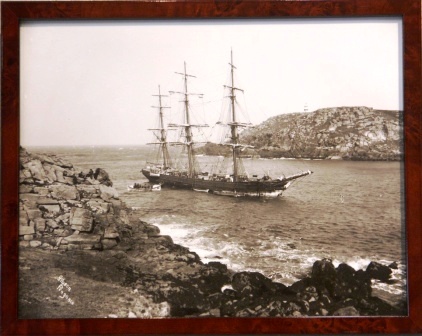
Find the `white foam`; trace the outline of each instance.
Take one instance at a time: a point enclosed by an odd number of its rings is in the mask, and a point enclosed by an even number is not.
[[[274,237],[269,241],[257,240],[255,247],[247,248],[240,243],[234,241],[229,235],[225,234],[217,238],[207,236],[209,228],[199,228],[189,223],[185,223],[175,215],[167,215],[148,220],[158,226],[162,234],[171,236],[174,242],[182,245],[197,253],[203,262],[217,261],[225,264],[234,271],[260,272],[273,280],[288,285],[292,284],[309,272],[314,262],[327,256],[311,250],[292,249],[288,243]],[[374,280],[372,284],[375,289],[394,295],[402,295],[405,290],[405,280],[403,276],[406,266],[399,263],[397,270],[392,270],[391,279],[398,282],[391,284],[387,284]],[[336,268],[340,263],[345,263],[357,270],[365,270],[372,260],[377,260],[375,256],[365,258],[354,257],[343,260],[334,259],[333,263]],[[389,265],[392,261],[379,260],[383,265]],[[274,268],[273,265],[281,262],[285,265]],[[260,263],[256,261],[260,259]]]
[[[405,289],[405,285],[402,283],[390,284],[384,283],[378,280],[371,280],[371,283],[372,287],[382,291],[384,291],[393,295],[400,295],[404,293]]]
[[[355,257],[357,258],[353,258],[340,261],[336,259],[333,260],[333,265],[337,268],[341,263],[345,263],[352,267],[355,271],[362,269],[364,271],[371,261],[371,259],[365,258]]]
[[[246,251],[238,244],[234,242],[223,241],[210,238],[203,237],[204,230],[197,228],[193,228],[189,223],[183,224],[174,221],[174,215],[173,215],[152,219],[149,220],[160,229],[161,234],[171,236],[174,242],[187,247],[192,251],[198,254],[203,262],[217,261],[227,265],[230,268],[234,270],[242,270],[242,265],[237,263],[233,260],[232,256],[241,257]]]

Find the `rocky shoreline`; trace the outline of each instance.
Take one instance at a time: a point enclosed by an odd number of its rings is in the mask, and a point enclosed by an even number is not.
[[[21,148],[19,239],[19,318],[109,318],[212,317],[356,316],[393,316],[406,314],[405,307],[394,307],[373,295],[371,285],[371,278],[389,283],[394,264],[387,266],[372,261],[365,270],[356,271],[347,264],[341,264],[336,268],[328,258],[315,262],[309,275],[290,286],[275,282],[256,272],[234,272],[219,262],[203,263],[197,254],[184,247],[174,243],[169,236],[161,235],[158,228],[143,221],[121,201],[106,172],[100,168],[84,172],[76,170],[72,165],[55,156],[31,154]]]

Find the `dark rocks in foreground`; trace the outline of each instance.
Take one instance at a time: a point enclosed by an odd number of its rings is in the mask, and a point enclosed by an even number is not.
[[[190,267],[158,276],[152,274],[144,275],[141,269],[132,269],[128,270],[125,284],[137,290],[151,294],[156,302],[165,301],[169,303],[171,316],[177,317],[188,316],[261,317],[314,316],[398,316],[406,313],[395,308],[378,298],[373,296],[371,287],[372,271],[355,270],[347,264],[340,264],[336,269],[329,259],[323,259],[315,262],[312,269],[312,274],[288,287],[280,283],[275,282],[259,273],[255,272],[245,272],[233,273],[229,271],[225,265],[215,262],[203,265],[199,260],[191,261]]]

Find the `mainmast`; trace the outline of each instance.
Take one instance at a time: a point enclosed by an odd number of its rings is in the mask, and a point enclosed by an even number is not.
[[[169,154],[167,144],[168,144],[166,136],[166,130],[164,124],[163,109],[171,107],[162,106],[162,97],[168,97],[161,94],[160,86],[158,86],[158,95],[152,95],[158,98],[159,102],[159,106],[151,106],[159,109],[159,128],[153,129],[148,130],[155,131],[159,131],[159,136],[156,135],[158,142],[150,143],[148,144],[157,144],[160,146],[160,150],[162,154],[163,162],[163,168],[166,169],[170,167],[171,165],[170,155]]]
[[[239,91],[243,92],[243,90],[234,86],[234,69],[236,69],[233,63],[233,51],[231,51],[231,61],[229,64],[231,68],[231,85],[226,87],[230,89],[230,93],[229,97],[231,101],[231,121],[226,125],[229,125],[231,130],[231,143],[226,145],[232,146],[233,171],[233,180],[235,183],[238,179],[239,171],[238,156],[239,158],[239,148],[252,148],[252,146],[244,145],[239,144],[239,140],[238,127],[245,127],[249,125],[247,124],[238,122],[236,112],[236,96],[235,92]]]
[[[171,91],[171,93],[176,93],[184,95],[184,124],[169,124],[169,126],[174,127],[183,127],[185,136],[185,142],[173,142],[173,144],[185,146],[187,148],[188,160],[188,175],[191,179],[196,175],[196,164],[194,150],[194,144],[192,132],[192,127],[208,127],[208,125],[197,125],[191,124],[189,100],[189,95],[195,95],[202,96],[202,94],[188,93],[188,77],[196,78],[196,76],[191,75],[187,74],[186,67],[186,62],[184,62],[184,72],[182,73],[177,72],[175,73],[184,76],[184,92]]]

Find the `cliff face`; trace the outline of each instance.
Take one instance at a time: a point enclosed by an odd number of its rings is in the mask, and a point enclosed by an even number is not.
[[[337,107],[320,109],[309,113],[296,113],[280,115],[271,118],[259,125],[242,133],[242,142],[254,145],[261,157],[295,157],[318,158],[340,158],[352,160],[400,160],[402,156],[401,138],[401,111],[390,111],[376,110],[366,107]]]

